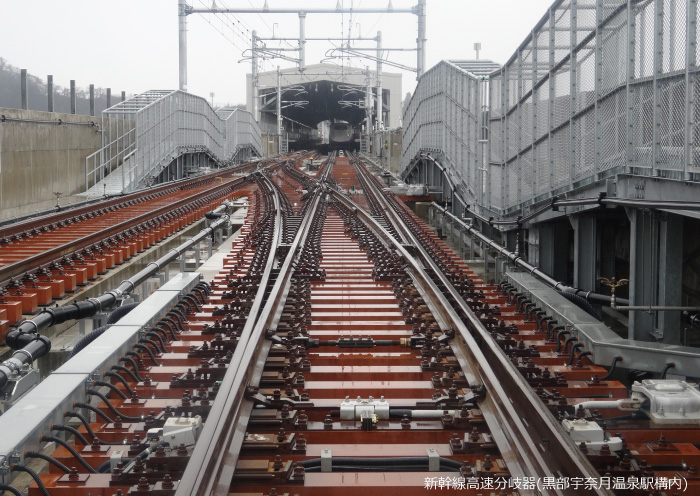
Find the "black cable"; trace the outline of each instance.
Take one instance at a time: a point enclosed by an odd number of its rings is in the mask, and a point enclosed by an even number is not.
[[[161,446],[168,447],[170,446],[169,442],[165,441],[160,441],[152,445],[150,445],[136,456],[132,458],[130,462],[124,466],[123,471],[127,472],[136,461],[138,458],[145,459],[151,453],[156,451],[157,447]]]
[[[4,484],[0,483],[0,491],[8,491],[12,493],[13,495],[18,496],[23,496],[21,492],[16,488],[13,486],[6,484]]]
[[[192,292],[196,293],[199,298],[200,298],[200,302],[201,304],[205,304],[206,302],[206,297],[201,294],[205,292],[200,288],[194,287],[196,288],[193,288]]]
[[[184,327],[188,320],[186,316],[176,305],[169,313],[173,313],[177,316],[181,326],[181,330],[185,331]],[[179,302],[178,305],[182,305]]]
[[[662,370],[661,375],[661,379],[665,379],[667,374],[668,370],[675,367],[675,363],[674,362],[670,362],[666,364]]]
[[[81,414],[77,412],[70,411],[64,413],[64,417],[73,418],[78,418],[82,422],[85,427],[88,434],[98,441],[100,444],[107,445],[123,445],[123,442],[111,442],[105,441],[99,438],[94,431],[90,425],[87,419]]]
[[[125,399],[126,400],[130,398],[114,385],[108,382],[102,381],[96,381],[93,383],[97,386],[103,387],[107,387],[118,395],[123,399]]]
[[[574,356],[577,351],[585,345],[582,343],[576,343],[576,344],[572,346],[570,356],[568,361],[566,365],[569,366],[573,365],[574,360]],[[579,354],[580,358],[584,353],[591,354],[590,352],[583,352]]]
[[[112,370],[116,370],[121,371],[127,373],[136,383],[141,382],[139,378],[129,369],[120,365],[114,365],[110,368],[112,368]]]
[[[143,338],[142,342],[151,344],[161,353],[167,353],[167,349],[165,343],[162,338],[158,333],[151,331],[145,333],[145,336],[151,337],[155,338],[158,342],[151,340],[153,339]]]
[[[593,317],[602,322],[602,318],[599,313],[596,309],[587,299],[580,296],[576,294],[563,291],[559,291],[560,295],[566,298],[573,303]]]
[[[591,398],[600,399],[604,398],[611,399],[611,396],[608,394],[601,394],[597,395],[592,395],[572,396],[566,396],[567,399],[574,399]]]
[[[120,412],[112,404],[108,398],[98,391],[91,389],[89,389],[85,392],[90,395],[96,396],[102,400],[110,410],[116,415],[120,416],[122,419],[137,422],[143,421],[143,417],[136,417],[127,415]]]
[[[613,356],[613,361],[609,370],[606,375],[605,375],[599,379],[601,380],[605,380],[609,378],[613,373],[615,369],[616,365],[619,361],[623,361],[623,360],[622,356],[615,356],[614,358]]]
[[[333,465],[344,465],[360,467],[388,466],[399,467],[410,465],[421,465],[430,463],[428,456],[417,457],[386,457],[382,458],[368,457],[335,457],[332,459]],[[447,467],[461,468],[462,462],[443,457],[439,457],[440,465]],[[305,468],[321,465],[321,458],[303,460],[301,463]]]
[[[167,325],[169,332],[170,330],[172,341],[177,341],[178,340],[177,335],[177,329],[178,329],[177,325],[173,320],[166,316],[158,323],[162,322],[166,324],[164,325]]]
[[[200,281],[195,287],[196,288],[203,287],[205,292],[208,294],[212,293],[211,292],[211,286],[208,282],[204,281]]]
[[[44,460],[60,469],[61,470],[66,473],[70,473],[70,469],[65,465],[55,458],[51,456],[38,452],[32,451],[26,451],[24,454],[25,459],[28,458],[36,458]]]
[[[168,313],[164,319],[170,319],[175,326],[182,331],[183,329],[184,331],[184,325],[182,321],[179,319],[181,319],[180,315],[179,315],[171,310]],[[174,314],[175,318],[171,317]]]
[[[538,312],[536,316],[537,322],[537,326],[539,330],[543,330],[543,326],[545,326],[545,331],[547,330],[546,327],[546,322],[552,321],[553,317],[548,315],[547,314],[542,312]]]
[[[51,425],[51,431],[62,431],[69,432],[75,436],[83,445],[89,446],[90,442],[79,432],[74,428],[70,426],[62,425]]]
[[[54,442],[62,446],[67,449],[86,470],[91,473],[97,473],[95,469],[91,466],[87,462],[74,448],[59,438],[52,436],[40,436],[40,442]]]
[[[97,472],[100,473],[110,473],[111,471],[111,460],[107,460],[101,464],[97,467]],[[132,461],[135,458],[123,458],[119,461],[123,464],[125,464]]]
[[[557,344],[556,353],[559,353],[561,350],[562,341],[561,340],[564,335],[570,334],[570,331],[569,331],[565,329],[557,333]]]
[[[168,338],[168,333],[164,330],[162,328],[155,326],[157,327],[153,327],[151,331],[148,332],[153,333],[160,335],[163,340],[167,340]],[[146,333],[147,336],[150,333]]]
[[[114,324],[129,313],[141,303],[139,302],[134,302],[118,307],[110,313],[107,319],[107,324]]]
[[[185,320],[186,323],[189,320],[185,317],[191,312],[192,308],[189,304],[184,304],[187,302],[180,301],[173,307],[173,311],[177,310],[184,316]]]
[[[106,377],[111,377],[119,381],[123,384],[125,388],[131,396],[132,397],[134,396],[135,392],[128,383],[121,375],[114,372],[107,371],[102,374]]]
[[[565,329],[565,325],[555,325],[551,327],[550,328],[550,324],[557,321],[550,321],[550,323],[548,323],[547,330],[547,339],[549,340],[553,339],[553,337],[554,333]]]
[[[72,411],[64,412],[64,417],[73,418],[78,418],[82,422],[86,429],[89,435],[90,435],[94,438],[98,438],[94,431],[91,427],[89,421],[81,414],[77,412]]]
[[[428,463],[421,465],[393,466],[355,466],[349,465],[339,466],[333,465],[331,471],[332,472],[422,472],[428,470]],[[321,472],[321,466],[314,466],[313,467],[305,468],[305,472],[310,473]],[[459,469],[452,467],[444,467],[440,466],[440,472],[459,472]]]
[[[196,298],[190,294],[183,296],[183,301],[190,301],[194,305],[195,309],[197,312],[201,312],[202,310],[200,305]]]
[[[138,458],[144,459],[149,454],[154,451],[156,447],[160,445],[169,446],[169,443],[162,441],[153,446],[150,446],[135,456],[130,458],[123,458],[119,461],[124,465],[124,470],[134,462]],[[111,461],[107,460],[97,467],[97,471],[100,473],[108,473],[111,465]]]
[[[143,381],[138,371],[138,367],[137,363],[134,359],[129,356],[125,357],[120,357],[120,361],[127,363],[127,362],[131,364],[134,369],[133,374],[139,383]],[[135,353],[130,351],[126,353],[135,355],[139,356]]]
[[[575,341],[578,341],[578,338],[575,336],[571,336],[565,340],[564,343],[562,352],[567,353],[568,347],[569,344]]]
[[[71,358],[75,356],[87,346],[99,337],[111,327],[111,325],[105,325],[94,330],[88,334],[83,337],[74,347],[69,358]]]
[[[11,471],[16,472],[14,471],[24,472],[30,475],[37,485],[41,493],[45,496],[51,496],[46,487],[39,476],[35,471],[28,467],[24,465],[16,464],[11,464]]]
[[[136,373],[140,376],[139,370],[140,371],[141,370],[139,366],[139,364],[143,364],[143,357],[138,353],[132,350],[130,350],[125,352],[125,355],[132,358],[133,362],[135,365],[135,373]]]
[[[613,417],[609,417],[603,418],[604,422],[620,420],[633,420],[637,419],[641,416],[638,411],[637,413],[636,411],[632,413],[620,416]]]
[[[156,358],[151,349],[143,344],[139,343],[135,343],[133,346],[135,349],[144,350],[148,355],[151,360],[156,366],[160,366],[160,363]]]
[[[84,408],[94,412],[97,415],[103,418],[107,422],[112,424],[113,420],[100,410],[94,406],[87,403],[79,402],[74,402],[73,407]]]

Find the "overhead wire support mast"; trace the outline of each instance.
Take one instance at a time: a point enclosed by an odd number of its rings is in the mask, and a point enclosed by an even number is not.
[[[187,4],[186,0],[178,0],[179,42],[179,90],[186,91],[187,84],[187,16],[193,14],[258,14],[262,13],[279,14],[298,14],[300,26],[299,34],[299,56],[297,60],[300,72],[305,71],[305,45],[307,40],[305,30],[305,19],[308,14],[386,14],[415,14],[418,18],[418,30],[416,43],[417,59],[416,73],[419,80],[425,70],[426,18],[426,0],[418,0],[418,4],[410,8],[394,8],[391,3],[385,8],[354,8],[350,9],[338,8],[269,8],[267,1],[263,8],[218,8],[214,4],[213,8],[195,8]],[[257,65],[258,61],[257,52],[257,33],[252,31],[252,67],[254,102],[257,97]],[[259,121],[257,108],[252,110],[255,118]],[[380,43],[381,37],[377,37]],[[380,51],[380,47],[376,50]]]

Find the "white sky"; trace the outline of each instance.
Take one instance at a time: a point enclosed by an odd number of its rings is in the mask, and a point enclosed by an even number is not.
[[[78,86],[112,87],[112,94],[136,93],[151,89],[178,89],[178,33],[177,0],[0,0],[0,58],[41,78],[53,73],[55,84],[67,87],[70,79],[75,79]],[[481,58],[504,64],[545,13],[553,0],[427,0],[427,69],[443,59],[474,59],[473,43],[482,43]],[[243,50],[250,47],[250,32],[255,29],[261,37],[272,37],[273,26],[277,36],[298,37],[298,19],[297,15],[241,14],[227,16],[195,14],[188,16],[188,91],[209,98],[213,91],[215,105],[245,103],[245,74],[251,71],[250,61],[240,62]],[[410,14],[356,14],[351,16],[308,14],[306,24],[306,37],[347,37],[349,27],[353,36],[375,36],[378,30],[382,30],[384,47],[415,47],[417,32],[417,16]],[[305,7],[334,8],[337,1],[345,8],[385,8],[389,0],[267,0],[270,7],[297,8]],[[330,46],[327,42],[308,42],[306,64],[319,63]],[[262,8],[264,0],[216,0],[217,7]],[[389,59],[415,67],[415,52],[396,52]],[[416,74],[405,72],[403,79],[403,93],[414,91]],[[293,63],[281,60],[264,61],[263,70],[291,67]],[[393,0],[393,8],[411,8],[417,0]],[[349,62],[351,66],[375,68],[375,62],[355,60]],[[209,7],[212,0],[188,0],[193,7]],[[395,68],[385,67],[386,72],[398,72]],[[364,42],[366,46],[375,46],[373,42]]]

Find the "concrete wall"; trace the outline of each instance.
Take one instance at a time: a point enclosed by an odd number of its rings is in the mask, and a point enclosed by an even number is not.
[[[395,174],[399,173],[402,148],[402,128],[396,129],[388,129],[376,132],[373,146],[372,155],[378,158],[378,160],[384,168]]]
[[[55,192],[62,192],[61,204],[69,202],[71,196],[84,190],[85,180],[85,158],[101,147],[101,135],[97,126],[66,124],[70,122],[89,123],[94,120],[97,124],[101,120],[95,117],[24,110],[0,108],[0,114],[12,118],[53,121],[49,123],[5,121],[0,123],[0,212],[4,218],[34,210],[49,208],[56,203]],[[59,119],[65,122],[60,125],[53,123]]]
[[[263,157],[267,157],[279,154],[279,149],[278,136],[275,134],[262,133],[262,149]]]

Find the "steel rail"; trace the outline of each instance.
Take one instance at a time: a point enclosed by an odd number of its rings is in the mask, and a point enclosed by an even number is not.
[[[103,240],[120,234],[125,231],[173,210],[182,207],[210,195],[229,189],[235,190],[245,184],[246,178],[237,178],[208,189],[153,210],[113,225],[101,230],[73,240],[29,257],[17,262],[0,267],[0,287],[8,284],[11,279],[30,272],[82,249],[89,247]]]
[[[316,194],[311,208],[306,212],[269,296],[261,309],[270,272],[275,262],[277,248],[281,242],[282,224],[279,198],[275,196],[277,214],[273,244],[260,287],[249,315],[257,315],[261,311],[260,317],[248,319],[244,328],[228,369],[223,379],[215,402],[176,492],[176,496],[205,495],[226,495],[230,493],[230,483],[245,436],[247,421],[253,406],[251,401],[243,399],[246,386],[254,382],[255,377],[261,375],[264,364],[271,342],[264,340],[266,329],[276,326],[288,294],[292,271],[292,263],[306,239],[309,227],[317,209],[322,194]]]
[[[5,220],[0,227],[0,238],[11,236],[35,228],[37,223],[56,223],[93,212],[97,209],[104,209],[130,201],[167,191],[174,188],[181,188],[190,184],[228,175],[239,173],[244,169],[255,165],[255,163],[246,163],[238,166],[212,172],[201,176],[169,182],[123,195],[110,196],[101,202],[93,201],[89,205],[81,206],[77,208],[71,208],[71,204],[65,205],[60,210],[51,212],[46,211],[45,215],[27,217],[12,223],[7,223],[10,219]]]
[[[403,256],[412,268],[412,274],[427,296],[426,301],[433,315],[442,317],[443,321],[458,332],[466,346],[464,358],[470,363],[469,369],[474,370],[488,390],[488,396],[501,418],[498,426],[490,426],[492,432],[497,433],[499,426],[516,448],[498,445],[502,453],[510,453],[518,459],[523,475],[540,479],[558,474],[573,477],[598,477],[598,473],[544,406],[531,388],[490,335],[486,329],[417,239],[413,235],[392,207],[388,209],[394,219],[395,227],[403,229],[423,260],[432,270],[456,302],[460,310],[466,317],[468,324],[464,323],[446,297],[405,248],[389,236],[389,240]],[[578,491],[571,489],[541,493],[548,494],[574,495]],[[592,494],[609,495],[613,493],[602,489],[592,489]],[[383,197],[374,183],[368,178],[378,196]],[[381,229],[371,217],[365,214],[375,227]],[[338,194],[344,201],[354,203]],[[358,208],[358,216],[365,212]]]

